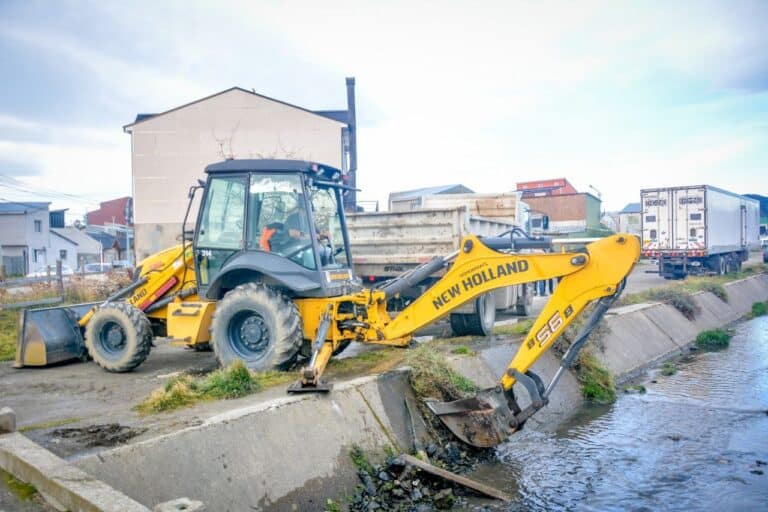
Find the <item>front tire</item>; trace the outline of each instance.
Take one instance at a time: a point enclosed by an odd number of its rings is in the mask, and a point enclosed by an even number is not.
[[[150,352],[152,340],[152,329],[149,321],[141,310],[125,302],[112,302],[104,305],[97,310],[87,324],[85,334],[85,344],[89,354],[94,361],[105,370],[117,373],[128,372],[139,366],[146,358]]]
[[[221,366],[228,366],[238,359],[242,360],[248,368],[258,371],[273,369],[287,369],[294,363],[301,347],[303,339],[302,321],[297,306],[283,294],[261,283],[247,283],[238,286],[226,294],[217,306],[212,319],[211,336],[213,349]]]

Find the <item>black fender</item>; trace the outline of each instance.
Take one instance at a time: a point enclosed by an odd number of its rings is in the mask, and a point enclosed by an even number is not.
[[[281,256],[261,251],[243,252],[235,255],[224,264],[205,292],[206,299],[216,300],[223,296],[223,292],[245,282],[259,281],[271,286],[284,289],[302,296],[316,296],[323,295],[324,284],[322,272],[310,270]]]

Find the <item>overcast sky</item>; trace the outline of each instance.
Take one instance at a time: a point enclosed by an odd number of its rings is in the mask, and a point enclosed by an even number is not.
[[[357,78],[360,199],[386,200],[389,191],[460,182],[480,193],[513,190],[517,181],[565,176],[581,191],[600,190],[607,211],[638,200],[640,187],[707,183],[738,192],[768,192],[768,1],[553,2],[417,2],[317,1],[293,2],[29,1],[0,0],[0,200],[50,200],[78,215],[103,200],[131,193],[130,137],[121,130],[139,112],[160,112],[235,85],[311,109],[345,108],[344,76]]]

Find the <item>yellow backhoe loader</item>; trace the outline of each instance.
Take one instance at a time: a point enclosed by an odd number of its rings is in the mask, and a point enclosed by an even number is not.
[[[281,160],[229,160],[206,167],[207,181],[190,189],[190,207],[199,188],[204,190],[194,232],[183,232],[181,245],[150,256],[139,264],[134,282],[102,303],[25,311],[21,316],[15,366],[41,366],[89,356],[107,371],[122,372],[136,368],[149,354],[153,336],[164,336],[177,344],[198,348],[211,346],[222,366],[239,359],[255,370],[292,367],[299,355],[309,359],[299,381],[289,388],[290,392],[330,391],[322,376],[329,359],[353,341],[406,347],[414,332],[495,288],[548,279],[561,280],[496,387],[481,391],[476,397],[449,403],[427,404],[461,440],[476,446],[492,446],[504,440],[544,404],[563,371],[569,367],[586,337],[619,294],[640,253],[637,237],[621,233],[587,244],[585,251],[570,253],[532,252],[552,249],[548,238],[532,238],[517,230],[486,238],[467,236],[453,254],[438,257],[377,288],[365,288],[353,273],[342,200],[346,187],[340,170],[308,162]],[[586,306],[597,300],[593,313],[563,359],[561,369],[547,386],[530,368]],[[445,271],[442,278],[394,317],[387,312],[387,302],[438,271]],[[522,411],[512,390],[518,381],[531,397],[531,405]]]

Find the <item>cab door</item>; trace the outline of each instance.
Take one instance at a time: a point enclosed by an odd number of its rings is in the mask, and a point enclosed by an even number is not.
[[[247,184],[247,176],[246,175],[211,177],[207,185],[198,221],[194,245],[198,291],[202,296],[225,262],[245,248],[245,212]]]

